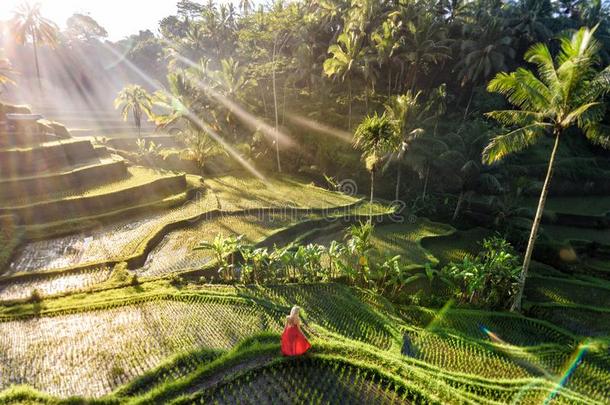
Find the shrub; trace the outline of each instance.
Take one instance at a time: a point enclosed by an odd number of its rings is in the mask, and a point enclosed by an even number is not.
[[[175,273],[174,273],[169,276],[169,282],[172,286],[177,287],[182,286],[185,282],[184,278],[179,275]]]
[[[441,270],[441,275],[454,283],[453,294],[460,302],[495,309],[504,309],[510,307],[518,290],[518,282],[521,269],[521,259],[515,250],[505,239],[498,237],[492,237],[483,240],[483,251],[473,258],[465,257],[461,263],[451,263]]]
[[[130,273],[127,268],[127,262],[122,262],[115,265],[109,281],[112,283],[123,284],[127,283],[130,279]]]
[[[130,285],[135,286],[139,285],[140,283],[140,281],[137,275],[138,274],[132,274],[130,278]]]
[[[34,303],[38,303],[42,301],[42,296],[41,292],[37,289],[33,289],[30,294],[29,301],[29,302]]]

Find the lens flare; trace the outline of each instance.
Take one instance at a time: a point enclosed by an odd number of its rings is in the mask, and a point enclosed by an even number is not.
[[[570,377],[581,363],[584,357],[588,351],[591,343],[588,339],[581,343],[577,349],[570,358],[566,364],[565,371],[558,379],[556,386],[546,399],[545,398],[544,405],[549,404],[554,398],[557,394],[560,389],[565,386]]]
[[[487,328],[486,327],[481,325],[480,327],[483,332],[488,335],[492,342],[502,344],[507,344],[507,342],[506,342],[499,337],[498,335],[493,332],[492,332]]]
[[[434,317],[430,323],[426,326],[425,330],[429,331],[434,329],[438,324],[438,323],[442,322],[445,316],[455,302],[451,299],[445,303],[445,304],[434,316]]]

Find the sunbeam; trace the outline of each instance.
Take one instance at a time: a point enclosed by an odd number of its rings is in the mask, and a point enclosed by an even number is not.
[[[187,112],[187,117],[195,123],[200,129],[206,133],[215,141],[225,149],[229,154],[235,160],[250,173],[260,179],[261,181],[266,182],[266,178],[251,164],[247,161],[216,132],[189,110],[185,108]],[[124,63],[144,80],[149,85],[156,90],[164,90],[161,86],[130,61],[126,59],[122,59]],[[106,44],[104,45],[118,58],[122,58],[121,54],[110,46]],[[168,94],[174,102],[181,104],[179,100],[169,94]]]
[[[332,136],[338,139],[347,143],[351,143],[353,140],[353,136],[350,132],[336,128],[334,128],[316,121],[291,113],[287,113],[286,115],[290,121],[302,127],[318,132]]]
[[[234,101],[229,99],[208,85],[199,80],[196,80],[197,84],[226,108],[236,114],[242,121],[253,129],[256,129],[260,131],[274,142],[279,142],[279,144],[285,147],[291,147],[295,146],[295,142],[288,136],[254,115],[249,112]],[[199,66],[195,63],[187,58],[175,52],[174,56],[184,63],[194,68],[199,69]]]

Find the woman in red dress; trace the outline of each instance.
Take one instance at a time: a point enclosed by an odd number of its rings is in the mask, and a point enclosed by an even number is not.
[[[308,351],[311,347],[311,345],[300,329],[300,320],[299,313],[300,309],[298,306],[294,306],[291,310],[290,315],[287,316],[285,328],[281,338],[281,350],[283,355],[288,356],[296,356],[301,355]]]

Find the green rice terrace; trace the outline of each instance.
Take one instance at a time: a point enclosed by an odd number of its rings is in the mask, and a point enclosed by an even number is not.
[[[610,17],[610,5],[603,1],[409,1],[323,0],[127,2],[82,0],[83,15],[70,2],[5,0],[0,11],[0,405],[122,404],[610,404]]]

